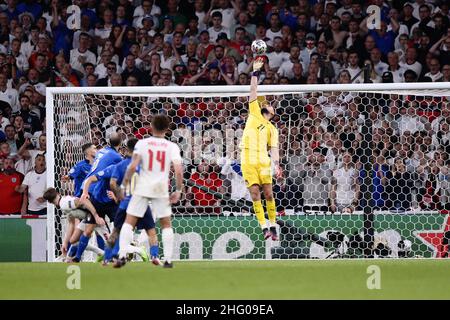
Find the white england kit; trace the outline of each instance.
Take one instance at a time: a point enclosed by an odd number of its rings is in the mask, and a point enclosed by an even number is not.
[[[182,160],[179,147],[174,143],[162,138],[150,137],[137,142],[134,153],[141,156],[140,168],[133,194],[127,209],[127,214],[142,218],[148,206],[149,199],[151,203],[152,212],[155,218],[161,218],[170,216],[172,212],[169,200],[169,176],[171,163],[180,163]]]
[[[80,220],[84,220],[89,212],[89,210],[82,208],[77,208],[75,203],[76,197],[70,196],[62,196],[59,202],[59,206],[62,212],[65,216],[70,217],[76,218]],[[104,226],[98,226],[94,229],[100,235],[104,237],[102,238],[108,239],[109,231],[106,225]],[[86,227],[85,221],[81,221],[76,228],[84,232]]]
[[[85,218],[88,212],[87,210],[79,209],[76,206],[75,202],[76,198],[71,196],[62,196],[59,202],[59,206],[64,215],[68,217],[70,217],[77,218],[81,220]]]

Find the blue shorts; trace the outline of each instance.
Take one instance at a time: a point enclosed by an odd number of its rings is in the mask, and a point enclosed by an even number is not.
[[[154,228],[155,228],[155,224],[150,208],[148,207],[143,217],[138,219],[138,221],[136,227],[137,230],[148,230]],[[116,213],[115,216],[114,224],[114,228],[121,229],[122,226],[125,221],[126,215],[127,215],[126,210],[127,209],[121,209],[119,208]]]
[[[98,214],[101,218],[105,218],[107,215],[111,222],[112,221],[114,220],[116,211],[117,211],[118,205],[114,202],[106,203],[100,203],[96,201],[91,198],[91,201]]]

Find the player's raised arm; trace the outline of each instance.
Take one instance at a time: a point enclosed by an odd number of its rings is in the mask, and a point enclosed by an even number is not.
[[[83,186],[83,191],[80,199],[83,204],[85,201],[85,200],[89,199],[89,191],[88,191],[91,184],[97,182],[98,180],[96,176],[94,175],[92,175],[86,180]]]
[[[257,92],[258,78],[260,70],[264,64],[264,58],[262,57],[257,57],[253,62],[253,71],[251,79],[250,87],[250,91],[249,102],[251,102],[257,99]]]

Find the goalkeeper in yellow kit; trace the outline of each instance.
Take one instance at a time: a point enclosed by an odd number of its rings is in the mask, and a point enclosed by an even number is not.
[[[249,114],[240,144],[241,154],[241,167],[244,180],[245,180],[251,196],[255,213],[264,235],[264,239],[272,238],[272,240],[278,240],[276,229],[276,212],[275,201],[273,196],[272,175],[272,163],[277,177],[281,176],[281,170],[279,165],[278,132],[276,128],[270,121],[275,114],[274,108],[268,103],[264,101],[260,107],[257,95],[257,88],[259,71],[264,64],[263,58],[259,57],[254,60],[253,65],[253,73],[251,78],[249,102]],[[264,211],[261,200],[261,188],[263,192],[270,224],[267,227]],[[270,158],[268,152],[270,149]]]

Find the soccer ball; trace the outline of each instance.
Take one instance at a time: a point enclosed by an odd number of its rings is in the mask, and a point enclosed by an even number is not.
[[[253,53],[257,55],[261,55],[265,53],[267,49],[267,44],[262,40],[256,40],[252,42],[251,48]]]

